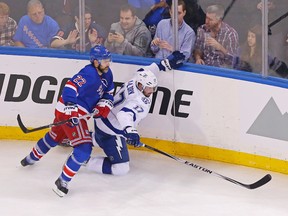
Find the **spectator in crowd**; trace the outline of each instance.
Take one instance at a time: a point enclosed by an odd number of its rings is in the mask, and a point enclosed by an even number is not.
[[[45,15],[45,12],[42,3],[38,0],[30,0],[27,5],[27,15],[23,16],[20,20],[19,24],[13,39],[15,42],[15,46],[23,47],[36,48],[45,48],[50,47],[51,39],[56,35],[59,30],[59,26],[57,22],[49,16]]]
[[[171,18],[169,19],[164,19],[159,22],[157,26],[156,33],[150,47],[156,58],[160,58],[160,59],[168,57],[173,51],[173,41],[172,22]],[[178,27],[179,47],[179,51],[185,55],[185,60],[188,60],[194,47],[195,39],[196,38],[195,33],[191,27],[184,21],[184,17],[186,13],[186,3],[182,0],[178,0]],[[172,15],[172,10],[170,7],[170,15]]]
[[[12,39],[16,31],[17,25],[16,21],[10,17],[9,16],[10,9],[8,5],[6,3],[2,2],[0,2],[0,46],[12,46],[14,43]]]
[[[202,8],[206,8],[210,5],[215,4],[223,6],[224,10],[224,15],[222,21],[223,21],[234,28],[237,32],[239,37],[239,44],[243,44],[246,40],[249,27],[248,22],[250,25],[252,18],[254,12],[255,14],[255,8],[253,8],[255,1],[247,0],[205,0],[205,2],[201,0],[201,4]]]
[[[198,0],[184,0],[184,1],[186,5],[186,14],[184,18],[184,21],[195,31],[193,32],[197,32],[198,27],[204,24],[205,22],[205,17],[206,17],[205,13],[202,8],[198,3]],[[172,0],[167,0],[168,5],[171,6],[172,4]]]
[[[74,19],[73,15],[74,9],[78,6],[79,2],[79,0],[52,0],[54,1],[48,0],[42,0],[42,2],[44,6],[46,14],[50,16],[54,19],[56,20],[56,21],[59,25],[61,29],[68,26],[69,24],[73,23]]]
[[[273,25],[271,27],[270,24],[272,23],[282,16],[283,15],[288,12],[287,1],[288,0],[269,0],[267,4],[268,8],[268,21],[269,27],[268,25],[269,31],[268,43],[269,53],[274,56],[275,56],[281,60],[288,60],[286,55],[285,57],[285,42],[287,30],[286,31],[288,24],[288,17],[281,19]],[[254,13],[255,19],[259,18],[258,19],[258,23],[261,23],[262,19],[262,15],[263,7],[261,0],[260,2],[259,0],[256,6],[257,10],[258,11]]]
[[[138,18],[135,14],[135,10],[132,6],[128,5],[123,5],[120,10],[120,21],[111,25],[110,31],[106,40],[105,45],[111,52],[120,54],[129,55],[140,56],[144,56],[146,53],[151,40],[151,35],[144,22]]]
[[[257,73],[262,73],[262,29],[260,25],[257,25],[252,27],[248,30],[246,42],[240,47],[240,58],[234,58],[233,67],[235,69],[252,72]],[[288,74],[288,69],[286,63],[275,57],[268,55],[269,75],[275,76],[286,77]]]
[[[146,14],[143,20],[150,32],[152,38],[154,37],[156,32],[156,28],[158,24],[165,16],[168,5],[166,2],[166,0],[157,0],[153,1],[155,2],[150,8],[150,10]],[[165,17],[167,18],[169,18],[169,17]]]
[[[200,64],[213,66],[220,67],[232,67],[233,56],[237,54],[239,50],[239,43],[238,34],[235,29],[230,26],[226,23],[222,21],[224,13],[224,8],[220,5],[212,5],[207,7],[206,14],[206,19],[205,24],[199,27],[197,31],[197,36],[195,44],[194,56],[194,60],[196,64]]]
[[[71,23],[70,25],[66,26],[64,30],[59,32],[53,39],[51,46],[53,48],[65,48],[78,51],[80,50],[80,28],[79,11],[79,7],[77,7],[74,13],[75,23]],[[84,18],[85,30],[85,50],[90,50],[94,45],[99,44],[103,45],[105,40],[107,36],[107,33],[105,29],[101,26],[92,21],[92,13],[89,7],[85,6]]]
[[[27,9],[26,9],[28,1],[30,0],[1,0],[1,2],[3,2],[7,4],[9,6],[10,10],[10,17],[12,17],[18,24],[19,22],[21,17],[25,15],[27,13]]]
[[[119,20],[119,12],[121,7],[125,4],[127,4],[127,0],[85,0],[85,4],[90,7],[92,12],[93,12],[93,18],[98,21],[96,22],[98,23],[106,29],[110,29],[112,23],[118,22]]]
[[[139,19],[143,20],[145,16],[153,5],[157,2],[160,2],[156,0],[128,0],[128,4],[135,8],[136,14],[136,15]]]
[[[261,73],[262,69],[262,39],[261,34],[262,36],[262,32],[261,26],[257,25],[248,30],[246,41],[243,45],[240,46],[240,54],[241,66],[239,65],[237,66],[238,68],[239,69],[252,72]],[[237,63],[238,62],[234,62],[234,64]]]
[[[247,34],[249,27],[257,25],[262,25],[262,2],[259,0],[254,1],[248,0],[235,1],[219,0],[206,0],[201,3],[202,6],[213,4],[220,4],[224,6],[225,10],[224,21],[234,28],[238,32],[240,44],[245,43]],[[267,0],[268,16],[268,24],[270,27],[268,41],[268,46],[270,54],[277,57],[282,60],[288,60],[285,54],[285,36],[287,32],[285,30],[288,25],[288,17],[284,17],[271,26],[269,25],[275,21],[283,15],[288,12],[287,5],[287,0]]]

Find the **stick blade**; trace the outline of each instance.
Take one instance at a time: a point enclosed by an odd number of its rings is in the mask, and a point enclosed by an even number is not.
[[[20,128],[24,133],[28,133],[29,131],[24,125],[19,114],[17,116],[17,121]]]
[[[273,177],[269,174],[266,175],[262,178],[256,182],[252,184],[248,185],[247,186],[248,189],[255,189],[264,185],[269,182],[272,178]]]

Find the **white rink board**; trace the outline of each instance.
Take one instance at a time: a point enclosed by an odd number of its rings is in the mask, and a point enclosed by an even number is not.
[[[174,71],[160,74],[159,79],[159,86],[170,89],[172,93],[166,115],[159,114],[162,93],[158,93],[157,100],[154,110],[142,123],[139,128],[140,134],[144,137],[181,142],[238,151],[286,160],[288,153],[288,144],[286,140],[250,134],[246,133],[272,97],[283,117],[285,123],[285,114],[288,109],[287,102],[288,94],[286,89],[278,87],[222,77],[189,72]],[[71,59],[0,55],[1,62],[0,67],[1,78],[5,74],[0,96],[2,114],[0,120],[0,126],[17,126],[16,116],[19,112],[26,125],[33,127],[40,126],[49,123],[53,120],[53,114],[61,82],[65,78],[71,77],[89,62],[84,60],[77,60]],[[6,96],[8,91],[8,82],[11,87],[10,75],[23,75],[31,79],[31,86],[27,98],[23,101],[7,101]],[[140,66],[124,64],[113,62],[112,67],[115,82],[123,82],[129,79]],[[193,91],[193,95],[183,95],[181,99],[189,103],[179,107],[180,112],[188,113],[188,118],[172,117],[171,110],[176,90]],[[40,90],[40,98],[45,98],[48,91],[54,92],[53,103],[41,104],[34,102],[32,95],[36,94]],[[58,81],[55,85],[45,81],[40,87],[34,86],[37,79],[46,76]],[[18,80],[14,93],[16,99],[24,87],[22,82]],[[286,124],[277,122],[271,122],[273,132],[281,129],[276,127]]]

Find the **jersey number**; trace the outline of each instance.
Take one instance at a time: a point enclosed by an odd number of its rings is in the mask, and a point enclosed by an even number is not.
[[[72,81],[75,83],[80,87],[82,87],[86,82],[86,80],[80,75],[79,75]]]

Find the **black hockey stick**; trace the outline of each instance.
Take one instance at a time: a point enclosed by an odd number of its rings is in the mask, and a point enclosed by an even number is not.
[[[56,126],[57,126],[70,122],[70,119],[62,121],[57,122],[42,126],[30,129],[27,128],[23,123],[19,114],[18,113],[17,118],[18,124],[21,129],[24,133],[29,133],[41,130],[48,128],[50,128]],[[93,113],[89,114],[87,114],[79,117],[79,119],[81,119],[93,116],[95,114]]]
[[[213,171],[203,167],[196,164],[174,156],[155,148],[145,144],[143,144],[143,147],[159,153],[175,160],[179,162],[193,167],[194,168],[209,174],[216,176],[233,183],[237,185],[241,186],[248,189],[255,189],[262,186],[267,183],[272,179],[272,176],[269,174],[266,175],[259,180],[254,183],[250,184],[245,184],[230,178],[217,173]]]

